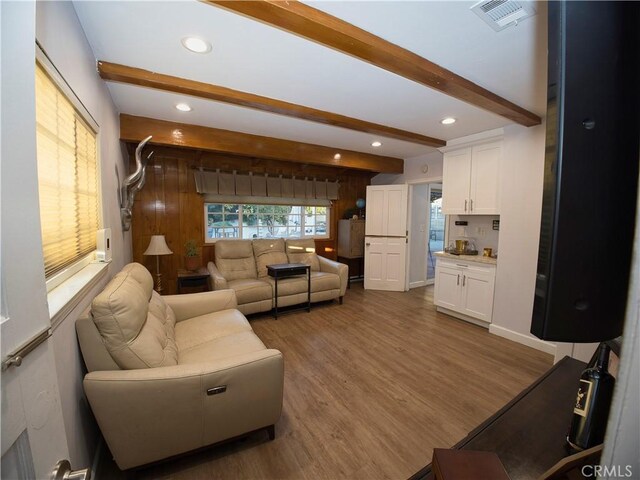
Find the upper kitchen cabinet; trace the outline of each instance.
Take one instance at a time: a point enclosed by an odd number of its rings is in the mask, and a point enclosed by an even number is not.
[[[474,145],[470,145],[465,142],[464,146],[455,144],[441,149],[444,153],[443,166],[443,195],[442,212],[446,214],[469,215],[495,215],[500,213],[500,167],[502,159],[502,140]]]
[[[471,185],[472,157],[472,148],[466,148],[460,150],[448,152],[444,154],[443,164],[442,211],[443,214],[465,214],[469,213],[469,204]]]

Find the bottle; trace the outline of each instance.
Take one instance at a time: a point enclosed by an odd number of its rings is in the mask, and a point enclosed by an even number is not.
[[[608,371],[610,349],[605,343],[601,343],[598,350],[596,362],[594,366],[584,370],[581,375],[570,430],[567,439],[569,446],[578,451],[593,447],[603,442],[615,383],[615,379]]]

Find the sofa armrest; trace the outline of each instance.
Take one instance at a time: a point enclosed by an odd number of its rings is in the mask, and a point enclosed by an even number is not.
[[[201,447],[254,430],[274,424],[281,415],[284,371],[282,354],[277,350],[266,350],[233,356],[206,364],[195,364],[146,369],[91,372],[84,377],[84,389],[96,419],[118,466],[124,470]],[[213,395],[207,393],[208,389],[225,385],[227,391]]]
[[[226,279],[222,275],[217,268],[213,262],[208,262],[207,268],[211,277],[214,290],[220,290],[228,288]]]
[[[169,295],[161,297],[173,311],[177,322],[198,316],[218,311],[237,308],[237,302],[234,290],[229,289],[217,291],[178,295]]]
[[[347,265],[326,258],[318,255],[318,259],[320,264],[320,272],[327,272],[337,274],[340,278],[340,297],[344,296],[347,288],[348,282],[348,275],[349,270]]]

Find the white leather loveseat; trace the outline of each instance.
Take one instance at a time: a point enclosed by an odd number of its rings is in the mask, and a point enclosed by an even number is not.
[[[224,289],[233,289],[236,293],[239,310],[246,315],[271,310],[275,305],[275,282],[267,273],[267,266],[272,264],[299,263],[310,265],[311,275],[311,301],[316,302],[337,299],[342,303],[342,299],[345,294],[348,282],[348,266],[315,254],[315,244],[313,239],[278,239],[237,240],[218,240],[215,245],[215,262],[209,262],[207,266],[215,290]],[[279,280],[278,289],[278,304],[281,307],[307,302],[307,278],[292,277]]]
[[[93,301],[90,309],[76,323],[78,338],[88,372],[84,379],[84,389],[100,428],[118,466],[123,470],[159,460],[263,428],[268,429],[270,438],[274,436],[274,425],[281,414],[283,391],[283,358],[279,350],[267,349],[253,331],[243,314],[239,313],[233,289],[187,295],[161,296],[154,291],[152,277],[142,265],[133,262],[116,275]]]

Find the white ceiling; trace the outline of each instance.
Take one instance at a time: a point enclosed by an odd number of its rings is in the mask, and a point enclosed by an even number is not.
[[[150,1],[140,2],[111,1],[97,2],[75,1],[74,6],[97,59],[223,86],[304,105],[447,140],[507,125],[510,121],[439,93],[406,79],[343,54],[239,15],[195,1],[177,2]],[[545,110],[546,14],[538,9],[538,15],[502,32],[495,32],[468,9],[474,2],[386,1],[330,1],[310,4],[410,50],[455,72],[513,102],[542,116]],[[111,94],[119,112],[232,130],[384,155],[408,158],[433,151],[429,147],[201,99],[123,84],[108,83]],[[192,53],[182,47],[180,40],[189,34],[208,39],[214,46],[206,56]],[[194,109],[188,113],[178,112],[173,105],[186,100]],[[455,116],[459,122],[446,128],[438,122],[445,116]],[[369,144],[377,138],[384,143],[375,150]]]

